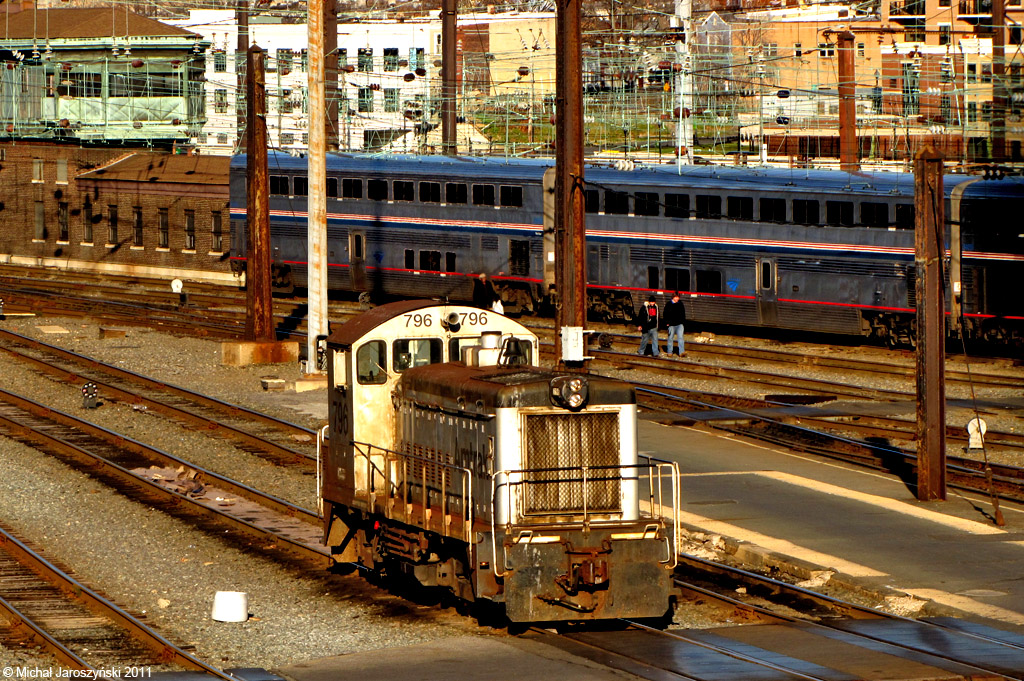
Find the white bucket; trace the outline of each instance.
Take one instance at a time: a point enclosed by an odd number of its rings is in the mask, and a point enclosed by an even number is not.
[[[215,593],[211,616],[213,620],[224,622],[245,622],[248,618],[248,601],[246,592],[228,591],[219,591]]]

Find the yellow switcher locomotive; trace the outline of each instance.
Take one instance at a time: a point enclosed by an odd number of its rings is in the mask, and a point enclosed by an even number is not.
[[[340,327],[327,341],[330,403],[329,446],[321,453],[318,470],[325,539],[337,561],[354,562],[387,574],[405,573],[424,585],[447,588],[463,600],[502,603],[509,621],[525,622],[661,617],[671,608],[671,575],[677,559],[679,475],[676,464],[638,457],[636,392],[623,382],[589,375],[552,372],[535,366],[539,348],[536,336],[516,321],[480,308],[405,300],[375,308]]]

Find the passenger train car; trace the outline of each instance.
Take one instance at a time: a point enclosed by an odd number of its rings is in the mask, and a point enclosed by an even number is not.
[[[586,170],[587,268],[590,314],[608,319],[626,319],[650,293],[663,298],[675,290],[682,291],[690,321],[865,335],[895,343],[912,341],[916,300],[913,176],[906,173],[871,173],[715,166],[654,166],[625,171],[593,166]],[[499,288],[506,312],[538,312],[553,303],[553,244],[548,197],[553,177],[549,161],[331,154],[327,165],[329,286],[336,289],[469,300],[475,275],[486,272]],[[1024,301],[1015,291],[1024,262],[1024,241],[1019,216],[1024,214],[1024,177],[988,178],[947,174],[945,181],[949,273],[948,328],[971,339],[1001,342],[1024,340]],[[306,161],[279,154],[270,157],[271,231],[277,286],[304,286],[306,273]],[[236,157],[232,166],[232,257],[245,258],[245,157]]]
[[[576,621],[620,617],[659,618],[670,612],[679,533],[679,466],[638,456],[635,389],[619,381],[581,374],[558,374],[531,365],[538,352],[537,337],[516,321],[478,308],[414,300],[382,304],[344,324],[328,338],[329,419],[327,445],[318,455],[318,483],[326,543],[337,561],[356,562],[386,575],[404,574],[424,585],[446,588],[464,601],[499,604],[512,622]]]

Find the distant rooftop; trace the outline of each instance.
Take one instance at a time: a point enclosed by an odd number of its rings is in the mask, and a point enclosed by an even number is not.
[[[166,154],[145,152],[132,154],[103,167],[79,175],[78,179],[131,181],[216,185],[227,185],[230,157],[175,154]]]
[[[114,10],[103,8],[68,8],[64,9],[44,9],[24,11],[9,15],[0,25],[0,39],[57,39],[123,37],[158,37],[199,36],[189,31],[120,9]]]

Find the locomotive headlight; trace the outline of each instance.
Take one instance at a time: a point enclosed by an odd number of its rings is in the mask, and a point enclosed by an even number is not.
[[[586,377],[580,376],[562,376],[552,379],[550,383],[552,404],[572,410],[582,409],[587,403],[589,390]]]

